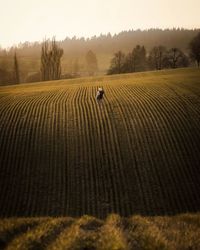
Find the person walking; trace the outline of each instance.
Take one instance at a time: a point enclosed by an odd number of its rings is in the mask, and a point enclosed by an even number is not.
[[[97,93],[96,98],[98,103],[100,103],[103,98],[104,94],[104,92],[103,88],[99,87]]]

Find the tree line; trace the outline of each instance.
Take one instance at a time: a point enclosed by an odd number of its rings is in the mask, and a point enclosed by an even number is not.
[[[52,41],[48,40],[44,40],[42,44],[38,43],[31,44],[29,43],[22,44],[15,48],[11,48],[8,51],[0,49],[0,84],[10,84],[22,82],[31,82],[43,80],[53,80],[63,78],[69,78],[78,77],[84,75],[104,74],[108,68],[107,74],[124,73],[167,68],[186,67],[195,61],[199,67],[200,34],[195,30],[186,30],[178,29],[160,31],[156,29],[145,31],[130,31],[122,32],[117,35],[102,35],[88,39],[78,39],[74,38],[70,39],[67,38],[63,41],[57,42],[54,37]],[[172,36],[167,39],[168,44],[177,44],[182,46],[175,46],[170,47],[163,41],[167,34]],[[111,51],[117,48],[121,48],[113,57],[109,66],[109,61],[112,56]],[[144,46],[136,45],[136,41],[144,41]],[[155,42],[155,45],[149,48],[150,40]],[[183,40],[183,43],[177,42],[184,37],[188,38]],[[102,64],[106,69],[102,71]],[[38,60],[38,48],[40,52]],[[73,54],[73,60],[69,58]],[[187,39],[188,45],[184,43]],[[106,54],[99,54],[100,51]],[[69,52],[69,47],[73,50]],[[132,46],[133,49],[127,50]],[[34,51],[34,55],[30,53]],[[70,46],[66,47],[67,43]],[[111,50],[110,45],[113,45]],[[24,59],[25,54],[27,59]]]
[[[164,46],[160,45],[158,46],[154,46],[147,55],[147,52],[144,46],[137,45],[132,51],[126,54],[121,51],[116,52],[113,57],[110,64],[110,68],[108,70],[107,74],[116,74],[136,72],[148,70],[159,70],[163,69],[168,68],[189,67],[191,61],[195,61],[199,68],[200,62],[200,32],[192,40],[188,45],[189,49],[189,55],[186,55],[183,51],[176,47],[168,49]]]

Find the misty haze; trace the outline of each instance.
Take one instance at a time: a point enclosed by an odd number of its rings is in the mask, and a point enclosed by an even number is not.
[[[200,2],[196,0],[141,1],[97,0],[73,1],[55,0],[43,1],[8,0],[1,4],[0,29],[0,200],[0,249],[47,249],[112,250],[153,249],[180,250],[200,249],[200,170],[200,20]]]

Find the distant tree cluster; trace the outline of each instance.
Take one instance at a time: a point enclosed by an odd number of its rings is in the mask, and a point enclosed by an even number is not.
[[[41,60],[41,78],[43,81],[50,80],[56,80],[60,79],[61,75],[61,58],[63,54],[63,49],[60,48],[57,44],[55,40],[55,38],[53,38],[51,42],[49,40],[45,40],[42,45]]]
[[[127,73],[140,71],[144,71],[146,68],[146,51],[144,46],[137,45],[133,50],[133,51],[129,53],[126,55],[120,51],[119,50],[116,54],[115,52],[114,58],[111,61],[111,65],[108,71],[108,74],[114,74]]]
[[[107,73],[110,74],[114,74],[127,73],[143,71],[151,69],[160,70],[164,68],[172,68],[185,67],[189,66],[189,59],[180,49],[176,48],[172,48],[168,50],[163,46],[156,46],[152,48],[147,56],[146,50],[144,46],[137,45],[132,51],[126,55],[120,51],[114,54],[114,56],[111,61],[110,67]]]
[[[168,50],[165,46],[160,45],[158,46],[154,46],[150,51],[147,56],[146,50],[144,46],[137,45],[132,51],[126,55],[121,51],[116,52],[111,61],[107,74],[117,74],[135,72],[149,70],[160,70],[166,68],[171,68],[188,67],[190,63],[190,59],[196,61],[198,66],[200,66],[200,32],[191,41],[189,44],[190,53],[190,57],[186,55],[183,51],[178,48],[174,47]]]
[[[165,68],[169,68],[188,67],[189,65],[189,59],[180,49],[176,48],[172,48],[168,50],[163,46],[157,46],[159,47],[155,47],[151,50],[147,59],[148,68],[151,69],[160,70]]]

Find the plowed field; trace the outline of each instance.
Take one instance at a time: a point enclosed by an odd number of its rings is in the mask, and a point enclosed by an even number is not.
[[[185,212],[195,212],[200,210],[200,81],[200,70],[194,69],[182,69],[176,70],[122,75],[97,78],[88,78],[73,80],[65,80],[39,83],[0,87],[0,217],[21,216],[81,216],[86,214],[104,218],[110,213],[117,213],[123,216],[127,216],[135,214],[148,215],[156,215],[173,214]],[[97,104],[95,97],[98,86],[103,86],[105,93],[105,98],[101,104]]]

